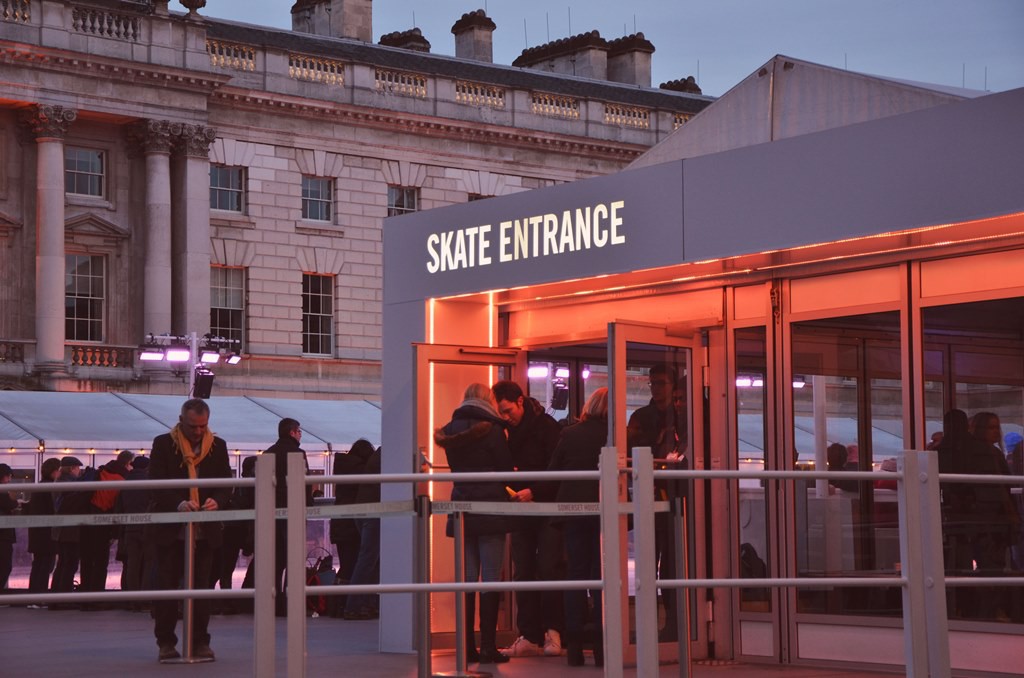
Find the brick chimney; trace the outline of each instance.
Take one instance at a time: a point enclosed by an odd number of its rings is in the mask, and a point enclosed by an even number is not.
[[[651,88],[651,56],[655,50],[653,44],[645,38],[643,32],[608,41],[607,76],[610,81],[635,85],[647,88]]]
[[[405,49],[422,52],[430,52],[431,45],[427,39],[422,35],[421,29],[417,28],[413,28],[409,30],[398,32],[393,32],[382,36],[379,43],[380,45]]]
[[[608,42],[595,31],[553,41],[546,44],[524,50],[512,65],[518,67],[603,80],[607,78],[608,58]]]
[[[292,31],[302,32],[332,37],[350,38],[366,42],[372,42],[372,0],[297,0],[292,8]]]
[[[465,14],[452,26],[451,31],[455,36],[457,58],[480,61],[489,63],[493,62],[492,33],[496,28],[496,24],[488,17],[482,8]]]

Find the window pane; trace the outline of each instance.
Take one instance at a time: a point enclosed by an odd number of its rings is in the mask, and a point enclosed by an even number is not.
[[[333,316],[332,312],[333,300],[333,276],[303,275],[303,352],[308,354],[327,355],[332,354],[333,340]]]
[[[244,205],[244,171],[242,167],[231,167],[220,165],[210,165],[210,205],[211,209],[227,210],[241,212]]]
[[[65,147],[65,191],[68,193],[103,197],[104,166],[104,156],[103,151],[70,147]]]
[[[211,312],[210,321],[212,335],[239,342],[231,346],[233,350],[244,351],[245,310],[244,269],[240,268],[216,267],[211,268]]]
[[[104,263],[103,257],[68,254],[66,258],[65,295],[66,339],[82,341],[102,341],[105,288]]]

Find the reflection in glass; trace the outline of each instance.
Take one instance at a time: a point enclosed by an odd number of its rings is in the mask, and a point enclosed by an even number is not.
[[[735,336],[737,374],[735,382],[737,446],[737,468],[741,470],[764,470],[766,466],[767,435],[766,430],[766,331],[763,327],[736,329]],[[739,572],[741,578],[764,578],[768,576],[769,546],[767,520],[769,507],[764,483],[755,479],[741,479],[739,483]],[[771,611],[771,592],[766,588],[742,588],[740,592],[740,606],[743,611]],[[768,481],[767,486],[775,489],[777,481]]]

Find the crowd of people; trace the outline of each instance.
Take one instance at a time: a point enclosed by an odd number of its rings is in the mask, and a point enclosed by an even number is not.
[[[233,478],[225,441],[210,432],[210,408],[203,399],[190,399],[182,405],[178,423],[167,433],[154,438],[150,457],[125,450],[99,468],[88,467],[72,454],[43,461],[39,483],[59,483],[61,491],[33,492],[24,508],[7,492],[0,492],[0,514],[22,513],[38,516],[68,516],[88,514],[246,510],[254,508],[255,490],[247,487],[131,489],[131,481]],[[43,595],[29,608],[58,610],[75,609],[91,611],[110,607],[99,603],[46,602],[45,593],[102,592],[106,586],[112,545],[116,542],[116,559],[122,562],[120,588],[124,591],[181,589],[183,581],[186,523],[135,524],[119,526],[101,524],[42,526],[28,528],[28,551],[32,556],[28,592]],[[239,556],[253,556],[254,540],[252,520],[194,522],[194,588],[231,588]],[[379,581],[379,519],[357,520],[354,535],[337,542],[343,581],[368,584]],[[160,662],[179,660],[177,624],[180,615],[179,600],[137,601],[127,603],[128,609],[151,612]],[[301,424],[287,417],[279,422],[277,442],[263,453],[275,455],[276,507],[287,508],[286,475],[288,454],[301,454]],[[358,440],[349,454],[337,454],[335,473],[379,473],[381,451],[365,440]],[[193,606],[192,659],[215,660],[210,644],[209,619],[214,608],[208,600],[196,599]],[[275,542],[276,613],[285,615],[285,521],[276,521]],[[349,620],[377,618],[376,595],[352,596],[335,611]],[[379,502],[379,486],[372,482],[355,485],[339,485],[338,503]],[[0,529],[0,589],[5,588],[11,571],[15,529]],[[216,610],[227,615],[252,609],[252,600],[218,602]],[[79,489],[79,481],[127,481],[123,489]],[[255,476],[255,455],[242,461],[242,477]],[[253,560],[249,563],[241,586],[252,588],[254,581]],[[0,464],[0,483],[10,483],[12,472],[7,464]],[[311,486],[307,486],[306,505],[314,503]]]
[[[577,421],[566,426],[556,421],[514,381],[469,385],[449,422],[433,434],[453,473],[496,472],[506,474],[505,482],[455,481],[451,495],[453,501],[589,503],[599,500],[598,482],[517,480],[518,471],[596,470],[608,433],[608,390],[600,387],[589,396]],[[254,489],[219,487],[131,490],[131,480],[232,478],[226,443],[209,430],[209,404],[195,398],[183,404],[177,426],[154,440],[150,457],[125,451],[98,469],[86,468],[74,455],[44,460],[39,482],[62,484],[59,492],[33,492],[25,510],[33,515],[210,511],[253,508]],[[185,523],[30,527],[28,551],[33,555],[29,592],[72,592],[77,574],[79,591],[103,591],[112,542],[116,539],[122,590],[179,589],[183,577]],[[510,545],[513,581],[600,580],[600,521],[595,515],[526,516],[467,514],[461,522],[465,547],[465,581],[499,581]],[[570,666],[584,665],[584,648],[590,645],[595,665],[603,665],[600,591],[516,591],[516,640],[502,649],[496,640],[501,593],[465,593],[465,656],[470,662],[503,663],[514,657],[565,655]],[[945,483],[941,491],[948,574],[998,575],[1009,566],[1024,570],[1024,533],[1021,528],[1022,500],[1005,485]],[[1024,441],[1018,433],[1003,436],[998,415],[950,410],[928,448],[937,452],[940,473],[1024,475]],[[650,447],[661,468],[688,468],[688,421],[685,383],[671,366],[655,365],[649,372],[650,401],[631,415],[627,428],[628,447]],[[203,522],[195,524],[194,586],[230,588],[239,555],[253,555],[252,521]],[[337,583],[370,584],[379,582],[380,518],[335,518],[329,532],[338,554]],[[294,453],[304,456],[301,423],[291,418],[280,420],[277,442],[263,453],[275,456],[277,508],[287,508],[287,458]],[[178,600],[133,601],[132,610],[151,609],[160,662],[177,659]],[[334,459],[334,475],[381,473],[381,449],[362,439]],[[1000,619],[1005,613],[997,588],[954,595],[954,615]],[[658,514],[655,527],[658,577],[675,578],[675,532],[669,514]],[[332,615],[352,620],[376,619],[379,615],[377,595],[333,596]],[[192,657],[213,660],[208,627],[211,610],[208,600],[194,601]],[[275,522],[275,579],[277,614],[285,614],[286,526]],[[345,505],[380,502],[379,483],[337,484],[334,502]],[[675,595],[668,589],[661,592],[665,623],[658,633],[662,642],[677,638]],[[14,529],[0,529],[0,583],[10,575]],[[848,447],[834,443],[827,455],[830,471],[857,467]],[[125,488],[81,491],[74,483],[84,480],[124,480]],[[660,500],[685,497],[685,484],[657,483]],[[0,492],[0,514],[19,509],[9,493]],[[243,459],[242,476],[254,476],[256,456]],[[11,482],[11,467],[0,463],[0,483]],[[829,481],[845,491],[859,492],[859,484]],[[237,601],[221,611],[238,612],[252,601]],[[253,586],[252,560],[242,586]],[[306,485],[305,505],[313,505],[312,488]],[[446,534],[454,536],[455,522],[450,515]],[[51,603],[50,609],[67,608],[68,603]],[[80,609],[98,609],[97,603],[84,603]]]
[[[519,481],[517,472],[573,470],[596,470],[608,433],[608,388],[598,388],[588,397],[578,421],[563,427],[516,383],[505,379],[493,385],[469,384],[449,423],[435,431],[434,441],[445,452],[452,473],[497,472],[508,474],[507,482],[454,481],[451,498],[456,501],[489,501],[584,503],[599,501],[598,481]],[[512,578],[515,582],[593,580],[601,579],[600,520],[596,515],[523,516],[467,514],[462,523],[465,548],[465,581],[499,581],[507,544],[511,546]],[[582,666],[585,661],[584,648],[590,645],[595,665],[603,666],[602,603],[600,591],[573,590],[559,591],[516,591],[516,641],[500,650],[495,642],[500,594],[492,592],[477,594],[465,594],[465,656],[469,662],[503,663],[514,657],[565,655],[569,666]],[[687,468],[688,427],[685,380],[679,380],[672,366],[657,365],[649,371],[651,400],[630,417],[627,434],[630,449],[646,445],[664,467]],[[659,576],[673,579],[675,543],[670,514],[658,515],[655,532]],[[675,596],[669,590],[661,591],[666,621],[658,636],[664,641],[677,638]],[[656,488],[664,500],[686,493],[681,487],[660,482]],[[479,650],[475,637],[477,609],[479,613]],[[452,536],[454,524],[450,516],[447,533]]]

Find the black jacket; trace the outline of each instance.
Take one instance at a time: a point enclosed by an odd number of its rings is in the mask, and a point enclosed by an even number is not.
[[[28,552],[38,555],[55,555],[57,551],[55,542],[52,536],[52,527],[48,526],[28,528]],[[54,492],[33,492],[30,498],[27,509],[30,515],[39,516],[54,515]],[[40,483],[47,483],[52,481],[43,479]]]
[[[435,432],[434,441],[445,450],[449,466],[454,473],[467,472],[507,472],[510,481],[513,473],[513,466],[505,435],[503,420],[480,408],[473,406],[463,406],[454,411],[452,421]],[[504,482],[454,482],[451,496],[452,501],[509,501]],[[506,533],[512,529],[512,521],[508,516],[490,515],[467,515],[465,519],[465,533],[469,536]]]
[[[189,475],[181,453],[168,433],[158,436],[154,439],[149,470],[149,480],[188,479]],[[216,436],[210,453],[197,467],[197,478],[231,478],[232,474],[225,441]],[[179,504],[189,499],[190,493],[188,487],[151,490],[151,507],[154,512],[176,512]],[[151,524],[149,533],[158,545],[170,544],[182,534],[182,523]],[[199,488],[200,505],[208,498],[213,498],[221,509],[227,508],[231,487]],[[214,547],[220,546],[222,539],[222,524],[217,522],[199,523],[199,534]]]
[[[305,453],[300,447],[298,441],[289,436],[280,439],[263,453],[275,455],[275,475],[277,479],[275,490],[276,508],[287,508],[287,454],[292,453],[301,454],[307,475],[309,468]],[[305,485],[305,496],[306,506],[313,506],[312,485]]]
[[[565,428],[562,432],[557,446],[553,454],[550,470],[598,470],[601,450],[607,443],[608,435],[608,423],[606,419],[591,418]],[[599,481],[561,481],[556,494],[556,501],[578,503],[599,501]]]
[[[509,429],[508,444],[516,471],[545,471],[549,467],[553,452],[558,443],[562,428],[551,416],[546,413],[542,405],[534,398],[524,398],[524,415],[518,426]],[[514,490],[531,489],[535,501],[552,501],[558,484],[539,481],[519,481],[513,480],[509,484]]]

